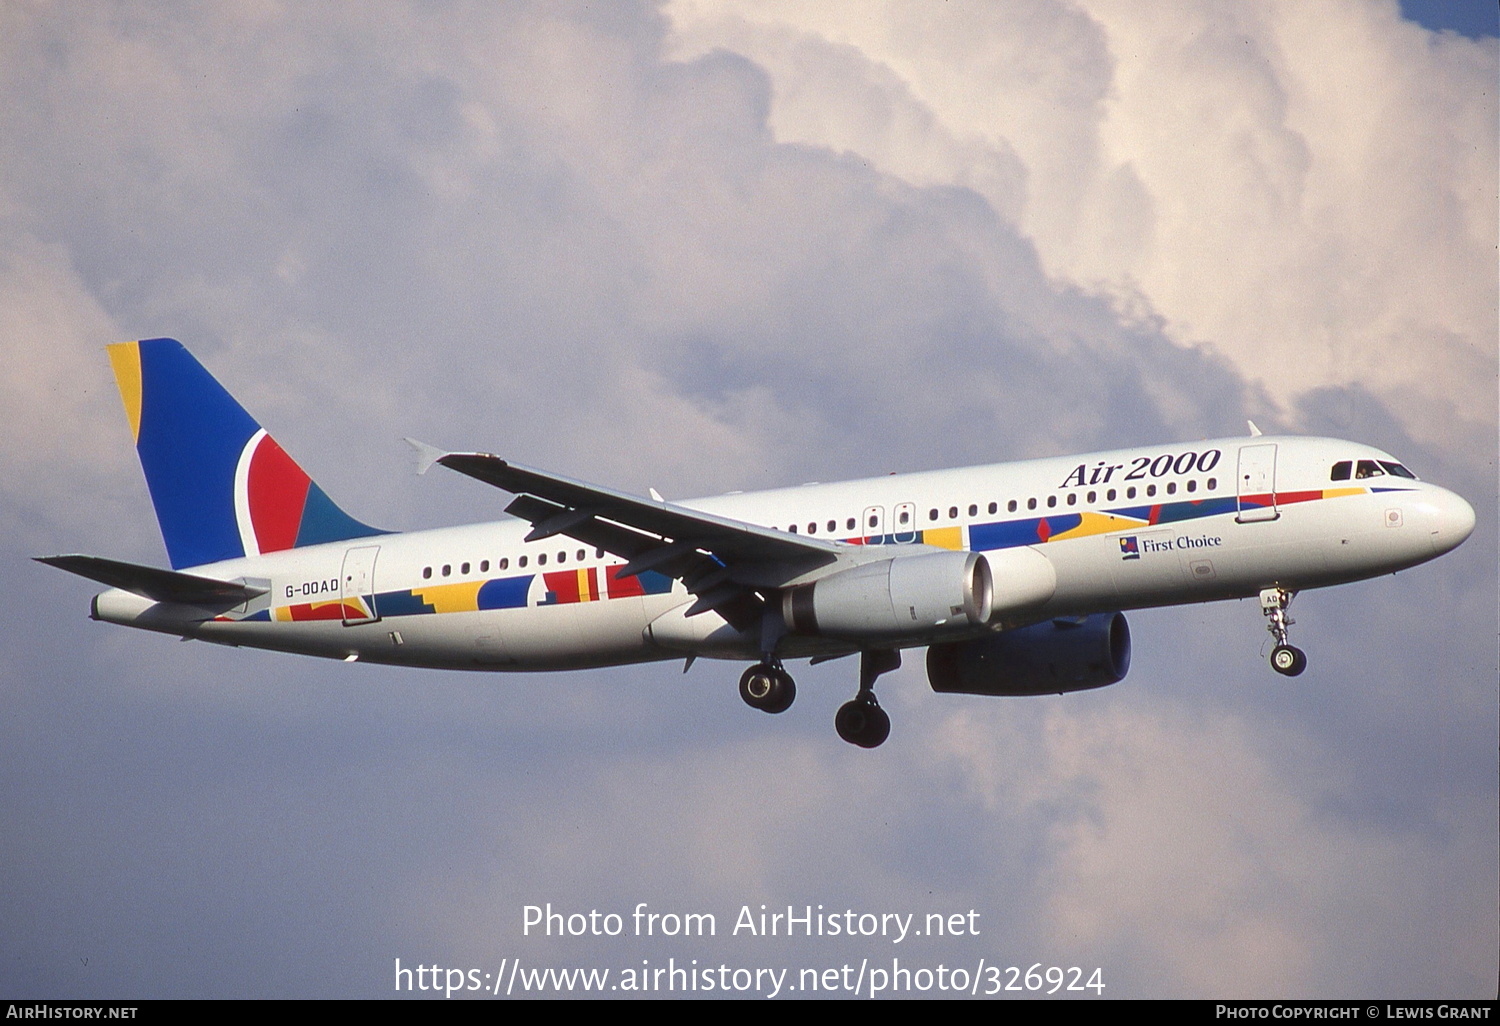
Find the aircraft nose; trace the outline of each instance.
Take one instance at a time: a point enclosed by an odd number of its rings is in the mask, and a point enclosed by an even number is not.
[[[1430,521],[1430,539],[1435,555],[1440,555],[1455,548],[1468,538],[1474,529],[1476,522],[1475,512],[1470,504],[1459,495],[1442,489],[1435,489],[1429,500],[1431,510]]]

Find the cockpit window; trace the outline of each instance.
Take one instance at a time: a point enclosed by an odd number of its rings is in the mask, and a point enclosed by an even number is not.
[[[1378,462],[1387,472],[1395,476],[1416,480],[1416,475],[1411,472],[1401,464],[1396,462],[1382,460]]]
[[[1364,479],[1379,476],[1385,476],[1385,471],[1373,460],[1361,460],[1357,462],[1356,473],[1356,479]]]
[[[1352,461],[1341,461],[1334,464],[1331,470],[1330,480],[1335,481],[1344,481],[1350,478],[1352,467]]]

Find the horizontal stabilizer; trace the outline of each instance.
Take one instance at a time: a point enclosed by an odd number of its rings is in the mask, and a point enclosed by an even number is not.
[[[37,561],[155,601],[201,606],[237,605],[266,593],[268,588],[248,584],[216,580],[185,573],[84,555],[61,555],[49,557],[35,557]]]

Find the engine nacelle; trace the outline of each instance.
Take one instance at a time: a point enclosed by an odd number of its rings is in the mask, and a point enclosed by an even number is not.
[[[784,592],[782,612],[788,627],[795,633],[857,640],[912,638],[958,629],[969,630],[988,621],[993,601],[993,582],[987,561],[982,555],[970,552],[943,552],[900,557],[861,565]]]
[[[999,696],[1027,696],[1084,690],[1114,684],[1125,677],[1130,663],[1130,633],[1122,613],[1104,613],[1077,619],[1055,619],[980,639],[931,645],[928,650],[927,668],[930,685],[936,692]]]

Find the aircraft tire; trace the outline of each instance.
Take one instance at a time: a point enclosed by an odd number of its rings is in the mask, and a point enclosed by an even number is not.
[[[795,683],[791,675],[784,670],[777,668],[776,675],[779,682],[780,700],[773,705],[768,706],[766,712],[778,714],[787,710],[795,702],[796,692]]]
[[[873,701],[857,698],[842,705],[835,717],[835,726],[840,738],[851,744],[868,749],[876,748],[885,742],[890,733],[890,721],[888,715]]]
[[[1301,650],[1291,645],[1278,645],[1273,650],[1270,659],[1273,670],[1285,676],[1292,677],[1300,675],[1306,668],[1307,660],[1305,653]]]
[[[795,684],[791,676],[782,669],[764,664],[756,664],[745,671],[740,680],[739,689],[741,698],[753,708],[772,714],[783,712],[792,705],[796,694]]]

